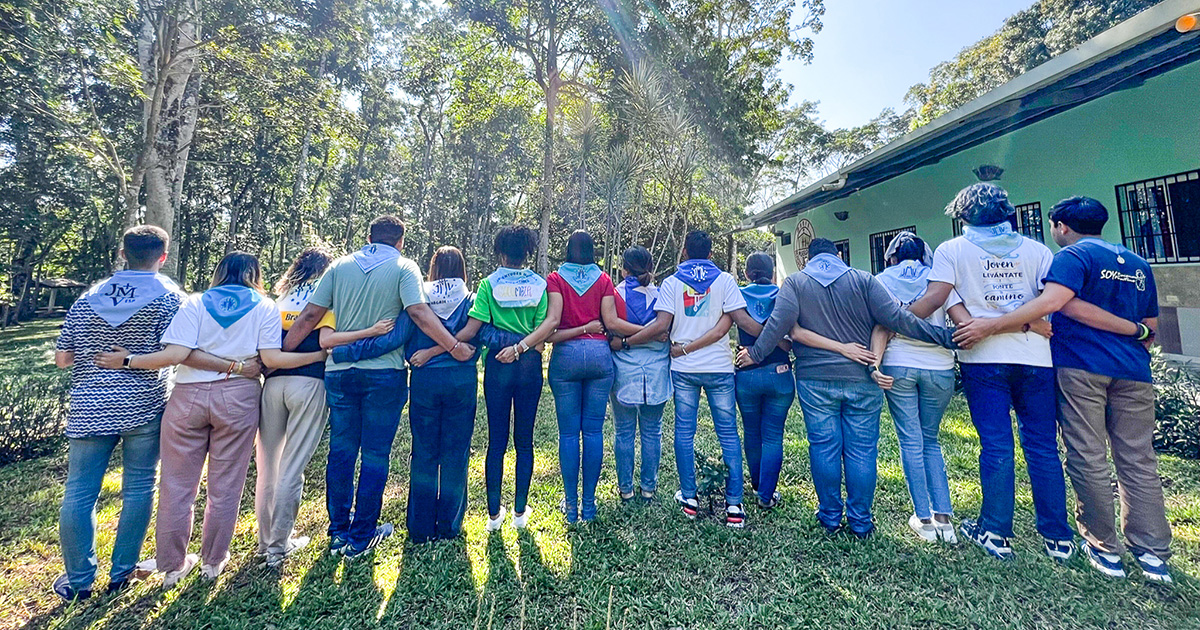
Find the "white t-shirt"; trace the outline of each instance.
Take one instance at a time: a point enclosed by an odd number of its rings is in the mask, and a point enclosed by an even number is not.
[[[674,276],[666,278],[659,287],[659,298],[655,306],[656,311],[671,313],[674,317],[669,337],[673,343],[686,343],[699,338],[711,329],[725,313],[746,307],[746,303],[733,276],[723,271],[704,293],[698,293]],[[703,348],[692,351],[687,355],[671,359],[671,370],[688,373],[734,373],[732,350],[728,342],[723,339]]]
[[[182,305],[168,327],[161,340],[162,345],[173,344],[201,350],[213,355],[233,361],[243,361],[255,356],[260,349],[280,349],[282,340],[280,330],[281,316],[274,302],[265,296],[247,313],[227,328],[222,328],[205,309],[201,301],[201,293],[189,297]],[[221,380],[226,377],[225,373],[197,369],[180,364],[176,374],[176,383],[201,383]]]
[[[891,366],[930,370],[942,370],[953,369],[955,362],[954,352],[940,346],[897,334],[888,344],[881,363],[882,366]],[[939,308],[925,320],[931,324],[945,328],[947,319],[946,310],[962,301],[953,289],[945,305]],[[903,306],[908,307],[892,293],[894,299]]]
[[[1015,310],[1039,295],[1044,287],[1043,281],[1053,260],[1053,254],[1045,245],[1024,237],[1020,246],[1003,258],[991,254],[962,236],[940,244],[935,252],[929,280],[953,284],[971,317],[995,318]],[[1001,363],[1053,367],[1049,340],[1035,333],[1003,333],[986,338],[971,349],[958,351],[959,360],[964,363]]]

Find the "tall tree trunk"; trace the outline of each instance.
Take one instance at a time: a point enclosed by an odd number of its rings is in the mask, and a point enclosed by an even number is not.
[[[304,212],[306,206],[307,196],[306,183],[309,155],[311,146],[313,125],[305,121],[305,129],[296,168],[295,179],[293,183],[290,205],[290,214],[292,218],[289,222],[289,226],[285,241],[280,253],[281,257],[286,257],[285,251],[289,248],[297,248],[301,242],[300,234],[302,229]],[[317,78],[318,83],[323,80],[326,69],[328,52],[323,50],[320,60]]]
[[[549,267],[548,255],[550,224],[553,205],[554,165],[554,143],[555,121],[558,107],[559,89],[559,74],[555,52],[551,51],[547,59],[547,71],[545,93],[546,103],[545,140],[542,180],[542,200],[539,237],[538,272],[544,276],[548,273]]]

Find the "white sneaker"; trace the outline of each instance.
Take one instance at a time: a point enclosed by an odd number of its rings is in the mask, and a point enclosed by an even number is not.
[[[934,520],[933,525],[936,531],[937,537],[945,543],[953,545],[958,543],[955,526],[951,522],[943,523]]]
[[[512,524],[517,530],[525,529],[528,525],[530,514],[532,510],[530,506],[527,505],[525,510],[521,514],[514,513]]]
[[[498,515],[493,519],[490,514],[486,525],[486,531],[493,532],[500,529],[505,519],[506,513],[506,508],[501,505]],[[528,513],[528,506],[526,511]]]
[[[172,588],[192,571],[200,560],[199,556],[195,554],[189,554],[185,556],[183,567],[177,570],[167,572],[164,577],[164,588]]]
[[[225,557],[222,561],[215,565],[205,564],[201,567],[201,573],[204,578],[211,580],[215,580],[223,571],[227,565],[230,559],[229,555],[227,553]]]
[[[908,525],[918,537],[927,542],[934,542],[938,540],[938,532],[936,527],[931,523],[924,523],[916,514],[912,514],[908,520]]]
[[[297,552],[306,547],[310,542],[310,537],[306,536],[298,536],[296,537],[289,538],[286,544],[284,555],[289,556],[296,552]]]

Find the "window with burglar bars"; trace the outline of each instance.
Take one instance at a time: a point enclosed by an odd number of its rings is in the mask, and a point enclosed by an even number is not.
[[[1015,231],[1031,239],[1044,243],[1043,219],[1040,202],[1015,206],[1016,214],[1010,217],[1009,221]],[[954,236],[961,236],[963,232],[963,222],[959,219],[952,219],[952,228]]]
[[[1116,186],[1117,206],[1123,245],[1152,263],[1200,262],[1200,170],[1163,177]]]
[[[903,227],[883,232],[871,234],[869,238],[872,266],[872,273],[876,274],[882,272],[886,267],[886,262],[884,255],[888,246],[893,238],[901,232],[908,231],[915,234],[916,230],[915,226]]]
[[[850,242],[848,238],[843,240],[835,241],[834,244],[837,249],[839,256],[847,265],[851,265],[850,254]]]

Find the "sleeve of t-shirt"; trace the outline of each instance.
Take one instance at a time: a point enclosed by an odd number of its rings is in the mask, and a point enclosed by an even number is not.
[[[560,294],[564,293],[563,287],[564,281],[557,272],[553,272],[546,277],[547,286],[546,291],[550,293],[555,293]]]
[[[1054,261],[1054,254],[1047,248],[1042,246],[1038,262],[1037,283],[1037,290],[1044,290],[1046,278]]]
[[[1044,282],[1052,282],[1063,286],[1078,294],[1082,288],[1087,276],[1087,266],[1078,253],[1065,248],[1054,257]]]
[[[403,267],[398,282],[398,289],[402,310],[406,309],[413,305],[427,303],[429,298],[425,295],[420,273],[412,262]]]
[[[335,266],[325,273],[318,283],[309,300],[310,303],[327,309],[332,307],[333,290],[336,281],[335,278],[337,267]]]
[[[80,310],[77,301],[68,311],[55,346],[56,351],[71,352],[75,350],[75,329]]]
[[[281,315],[277,305],[272,302],[258,307],[262,311],[259,315],[257,349],[280,349],[282,338],[279,334]]]
[[[736,281],[731,274],[724,273],[720,275],[718,281],[723,283],[724,299],[722,307],[724,313],[728,313],[740,309],[748,307],[744,296],[737,285]]]
[[[928,279],[932,282],[942,282],[954,285],[956,284],[956,271],[954,261],[949,250],[950,246],[949,241],[938,246],[934,254],[932,267]]]
[[[1147,289],[1146,294],[1146,304],[1143,310],[1143,318],[1155,318],[1159,316],[1159,308],[1156,284],[1153,273],[1147,270],[1146,285]]]
[[[199,332],[202,307],[199,298],[189,298],[180,308],[164,333],[161,340],[162,345],[174,344],[194,349],[199,346]],[[274,335],[279,335],[276,330]]]
[[[678,289],[679,281],[672,276],[664,279],[660,287],[659,298],[655,303],[654,309],[658,312],[664,312],[675,315],[675,307],[674,298]]]
[[[480,283],[472,306],[468,313],[468,317],[484,322],[491,322],[492,289],[488,280],[484,279]]]
[[[951,308],[956,305],[963,303],[963,300],[956,289],[952,289],[949,294],[945,303],[943,307],[947,310]]]

